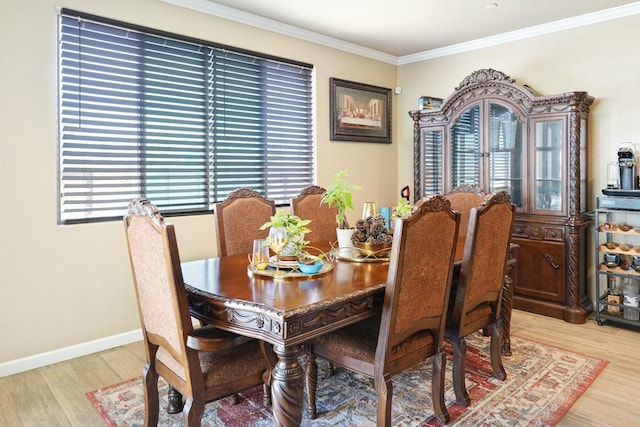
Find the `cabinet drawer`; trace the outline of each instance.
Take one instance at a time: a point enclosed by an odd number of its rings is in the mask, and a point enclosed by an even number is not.
[[[564,230],[560,228],[546,227],[544,227],[544,235],[545,240],[558,241],[563,241],[564,239]]]
[[[541,240],[556,241],[560,242],[564,241],[564,228],[545,226],[534,224],[525,224],[515,223],[514,225],[512,234],[514,237],[527,238],[535,240]]]
[[[513,229],[512,235],[515,237],[521,237],[528,238],[529,236],[529,227],[528,225],[520,224],[516,224],[518,223],[514,224]]]

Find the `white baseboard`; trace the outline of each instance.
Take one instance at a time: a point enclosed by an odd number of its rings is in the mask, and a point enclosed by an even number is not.
[[[55,350],[1,363],[0,364],[0,377],[7,376],[33,369],[101,351],[138,341],[143,339],[141,329],[135,330],[111,336]]]

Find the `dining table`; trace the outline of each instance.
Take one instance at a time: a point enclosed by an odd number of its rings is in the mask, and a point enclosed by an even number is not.
[[[381,311],[389,263],[389,258],[354,256],[330,249],[328,243],[314,242],[311,246],[327,249],[323,267],[317,274],[303,274],[294,268],[277,277],[272,268],[260,271],[250,264],[246,255],[225,256],[181,262],[182,274],[190,305],[191,315],[203,322],[241,335],[258,339],[271,344],[277,359],[272,369],[271,386],[272,408],[276,426],[299,426],[302,420],[303,408],[303,370],[298,359],[302,344],[319,336],[373,316]],[[511,307],[511,281],[507,274],[503,299],[503,354],[510,354],[509,328]],[[459,269],[464,248],[456,248],[456,265]]]

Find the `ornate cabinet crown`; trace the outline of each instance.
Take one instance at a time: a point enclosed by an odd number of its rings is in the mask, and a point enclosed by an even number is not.
[[[530,87],[519,85],[505,73],[491,69],[480,69],[467,76],[439,108],[408,112],[414,121],[414,192],[416,198],[448,192],[461,185],[475,185],[487,192],[507,190],[516,206],[516,218],[512,240],[520,246],[516,254],[517,261],[514,273],[514,307],[564,319],[573,323],[585,323],[588,302],[586,292],[586,230],[588,223],[583,216],[586,206],[586,188],[587,124],[589,108],[594,99],[585,92],[568,92],[551,96],[538,96]]]

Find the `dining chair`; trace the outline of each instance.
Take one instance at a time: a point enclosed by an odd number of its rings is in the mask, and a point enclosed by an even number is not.
[[[444,195],[451,203],[452,210],[460,212],[460,224],[458,238],[458,247],[464,247],[466,238],[470,213],[472,208],[480,206],[484,199],[486,193],[476,185],[472,184],[464,184],[454,188],[451,192]]]
[[[252,253],[253,239],[267,239],[269,229],[260,230],[260,226],[269,221],[271,216],[275,215],[275,201],[265,199],[259,192],[248,188],[239,188],[229,193],[223,202],[214,204],[214,212],[216,228],[218,256],[240,255]]]
[[[307,363],[305,370],[309,414],[314,419],[316,414],[317,357],[356,372],[373,379],[377,397],[377,426],[391,426],[392,377],[430,356],[433,367],[431,390],[435,416],[443,423],[449,422],[449,414],[444,401],[444,372],[446,359],[444,349],[444,329],[459,222],[459,215],[451,210],[450,203],[441,194],[422,201],[411,216],[396,221],[382,312],[377,316],[321,336],[304,344]]]
[[[146,361],[143,373],[143,382],[145,402],[144,426],[154,426],[158,424],[159,407],[158,378],[162,378],[186,399],[182,408],[185,426],[200,426],[205,403],[262,384],[266,403],[270,401],[270,366],[265,348],[260,345],[259,341],[223,331],[210,325],[194,329],[182,276],[179,254],[173,225],[165,221],[155,206],[145,199],[137,199],[130,202],[128,214],[124,218],[125,232],[144,341]]]
[[[453,350],[453,382],[456,399],[459,404],[467,406],[471,403],[465,384],[466,341],[465,337],[481,329],[488,330],[490,337],[490,359],[494,377],[503,381],[507,377],[501,360],[502,323],[501,312],[502,296],[508,258],[515,207],[507,191],[500,191],[486,196],[480,206],[470,211],[467,235],[457,288],[453,288],[446,321],[445,336],[451,343]]]
[[[297,197],[291,199],[291,210],[293,214],[303,219],[312,220],[308,227],[313,230],[305,236],[305,240],[312,242],[326,241],[327,242],[335,242],[337,239],[337,227],[336,218],[338,211],[336,207],[331,207],[325,203],[321,203],[322,198],[326,190],[316,185],[303,188]]]

